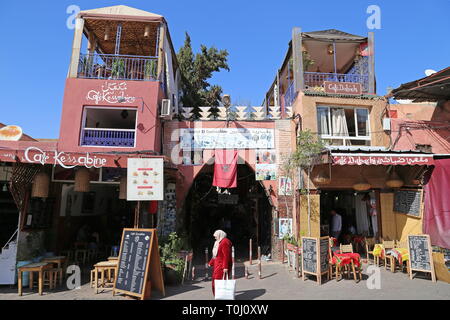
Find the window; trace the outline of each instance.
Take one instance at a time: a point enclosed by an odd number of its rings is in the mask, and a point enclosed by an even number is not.
[[[366,108],[342,107],[326,106],[319,106],[317,109],[317,115],[318,131],[319,135],[324,141],[330,145],[353,146],[366,146],[370,145],[370,137],[369,110]]]
[[[83,122],[80,139],[80,145],[83,146],[108,147],[126,147],[131,148],[135,146],[136,122],[137,114],[137,110],[132,108],[119,108],[85,107],[83,115]]]

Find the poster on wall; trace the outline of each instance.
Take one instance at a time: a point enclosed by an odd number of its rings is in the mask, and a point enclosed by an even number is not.
[[[255,166],[256,178],[257,181],[268,180],[273,180],[273,181],[277,179],[277,173],[276,154],[275,150],[266,149],[264,150],[257,150],[255,154],[256,156]]]
[[[284,218],[280,218],[279,221],[279,231],[278,233],[279,239],[283,239],[285,235],[292,235],[292,219]]]
[[[164,164],[162,158],[128,158],[127,181],[127,201],[163,201],[164,175]]]
[[[292,179],[287,177],[280,177],[279,180],[279,195],[292,195]]]

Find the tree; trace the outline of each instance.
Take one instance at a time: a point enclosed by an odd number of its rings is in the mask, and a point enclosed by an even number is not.
[[[200,46],[200,52],[194,55],[191,44],[191,38],[187,32],[184,44],[177,54],[177,59],[180,67],[183,95],[181,99],[184,106],[196,108],[202,106],[218,106],[222,93],[222,88],[217,85],[211,85],[208,81],[212,76],[213,72],[218,72],[222,70],[230,71],[227,61],[228,54],[227,50],[219,50],[214,47],[207,48],[204,44]]]
[[[298,170],[304,170],[307,175],[307,196],[308,202],[307,206],[308,210],[308,236],[311,236],[311,228],[310,223],[311,217],[310,194],[310,176],[313,169],[316,164],[320,163],[322,152],[324,151],[325,147],[324,143],[319,139],[309,130],[307,130],[298,132],[296,150],[288,155],[284,160],[282,164],[282,169],[285,175],[289,177],[294,181]]]

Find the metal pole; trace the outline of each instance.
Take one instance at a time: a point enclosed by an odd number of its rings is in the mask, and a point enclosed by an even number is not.
[[[282,264],[284,264],[285,249],[284,241],[282,238]]]
[[[252,264],[252,239],[250,239],[249,242],[249,262],[251,266]]]
[[[295,269],[296,277],[299,278],[299,269],[300,271],[299,264],[299,255],[298,250],[299,252],[299,247],[296,246],[295,249]]]
[[[261,270],[262,266],[261,261],[261,247],[258,246],[258,253],[259,269],[258,271],[259,279],[261,279],[261,274],[262,274]]]
[[[235,280],[235,250],[233,245],[232,250],[232,279]]]
[[[209,278],[208,277],[208,262],[209,262],[208,260],[209,252],[207,247],[205,250],[205,279]]]

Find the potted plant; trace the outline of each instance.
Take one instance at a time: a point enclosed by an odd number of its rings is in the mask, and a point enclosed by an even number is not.
[[[168,237],[163,243],[160,249],[161,251],[161,261],[164,274],[165,282],[169,284],[177,285],[181,283],[185,264],[184,260],[179,257],[178,254],[181,250],[183,246],[183,242],[174,231]]]
[[[125,63],[123,59],[120,59],[118,58],[113,60],[111,71],[111,77],[114,79],[124,78],[125,76]]]
[[[144,79],[147,80],[151,80],[156,78],[156,61],[154,60],[150,60],[145,63],[144,74]]]

